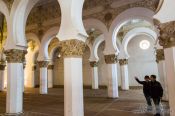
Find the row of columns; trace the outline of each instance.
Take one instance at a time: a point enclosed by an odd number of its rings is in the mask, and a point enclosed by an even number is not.
[[[128,59],[120,59],[119,62],[120,66],[121,70],[120,68],[121,74],[121,89],[124,90],[129,90],[129,79],[128,75],[129,77],[128,72]],[[92,75],[92,89],[97,89],[99,88],[98,81],[98,62],[96,61],[91,61],[90,63]],[[106,56],[106,60],[107,62],[106,62],[109,66],[109,64],[113,64],[116,65],[117,63],[117,61],[113,62],[109,62],[109,60],[107,60],[107,58],[110,59],[107,57],[111,57],[111,58],[115,56],[116,55],[109,55],[107,56],[106,54],[105,58]],[[112,67],[114,68],[112,69],[108,72],[112,72],[113,69],[115,73],[117,73],[117,70],[115,66]]]
[[[79,56],[69,56],[69,54],[66,54],[64,60],[64,66],[65,64],[64,72],[65,78],[64,82],[65,88],[64,90],[65,94],[65,114],[66,116],[70,116],[74,111],[76,114],[75,116],[83,116],[83,96],[82,69],[82,58]],[[11,51],[6,51],[5,53],[7,57],[7,69],[8,73],[7,86],[7,105],[6,112],[11,114],[15,113],[21,113],[22,111],[22,105],[23,97],[22,93],[23,91],[22,86],[23,80],[22,78],[24,77],[23,72],[24,67],[23,64],[24,56],[26,52],[22,50],[9,50]],[[105,55],[105,62],[107,63],[108,83],[108,97],[112,98],[116,98],[119,96],[118,91],[117,69],[117,56],[113,54],[111,55]],[[43,94],[47,94],[47,90],[48,86],[47,79],[49,76],[47,78],[48,73],[52,71],[53,65],[50,69],[48,66],[49,62],[47,61],[39,61],[40,71],[40,93]],[[127,90],[129,89],[128,78],[128,74],[127,76],[128,70],[128,60],[126,59],[121,59],[123,60],[119,60],[119,62],[121,66],[122,83],[122,88],[123,90]],[[94,80],[98,80],[98,68],[97,70],[98,63],[96,62],[91,62],[90,64],[92,68],[94,82],[93,83],[93,88],[96,89],[98,88],[98,81]],[[4,64],[0,74],[3,75],[4,71]],[[161,67],[165,63],[163,63],[159,60]],[[77,108],[73,106],[77,105],[77,101],[79,104]],[[78,115],[77,112],[80,112],[81,115]],[[70,55],[72,55],[72,52],[70,52]],[[79,95],[77,98],[77,94]],[[18,58],[13,58],[16,57]]]

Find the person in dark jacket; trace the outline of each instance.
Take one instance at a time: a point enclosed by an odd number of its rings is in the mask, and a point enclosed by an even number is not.
[[[150,80],[151,78],[151,98],[152,98],[156,108],[156,114],[153,116],[160,116],[160,111],[161,113],[160,106],[160,102],[163,95],[163,89],[161,85],[157,80],[156,82],[156,76],[155,75],[151,75]]]
[[[148,111],[152,111],[151,97],[150,92],[151,88],[150,87],[150,77],[146,75],[145,78],[144,76],[145,81],[140,81],[136,76],[135,78],[138,83],[143,85],[143,91],[145,98],[147,102],[147,106],[148,104],[147,109]]]

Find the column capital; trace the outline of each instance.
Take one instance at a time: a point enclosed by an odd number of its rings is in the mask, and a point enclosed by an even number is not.
[[[98,67],[98,61],[90,61],[90,66],[93,67]]]
[[[156,62],[159,63],[159,61],[165,60],[164,51],[164,49],[157,49],[156,52]]]
[[[84,42],[80,40],[74,39],[72,39],[70,40],[61,41],[60,43],[61,49],[61,53],[62,53],[64,57],[81,57],[83,55],[85,48],[86,47],[85,42]]]
[[[119,59],[119,63],[122,67],[122,65],[127,65],[128,63],[128,59]]]
[[[7,50],[3,53],[6,55],[6,59],[8,63],[23,63],[25,60],[25,56],[27,53],[27,51],[25,50],[13,49],[9,49],[11,50]]]
[[[165,48],[170,48],[175,46],[175,21],[172,21],[170,22],[159,24],[160,33],[160,37],[158,38],[159,40],[159,44]]]
[[[54,65],[48,65],[48,69],[53,70],[54,69]]]
[[[49,61],[38,61],[39,67],[42,68],[47,68],[47,67],[49,63]]]
[[[111,55],[107,55],[103,56],[105,57],[105,60],[106,64],[113,64],[117,63],[118,59],[117,61],[117,55],[113,54],[109,54]]]
[[[6,65],[4,64],[0,64],[0,70],[5,70]]]
[[[36,65],[33,65],[32,67],[32,71],[36,70]]]

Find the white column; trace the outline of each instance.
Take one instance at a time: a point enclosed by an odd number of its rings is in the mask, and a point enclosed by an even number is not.
[[[19,114],[23,112],[23,93],[22,84],[23,72],[24,72],[23,68],[24,56],[26,53],[26,51],[14,49],[6,51],[5,50],[6,58],[8,63],[7,64],[7,88],[6,105],[6,113],[12,115],[14,115]]]
[[[129,90],[129,81],[128,68],[128,59],[121,59],[119,60],[121,72],[121,89],[124,90]]]
[[[82,58],[64,58],[64,105],[65,103],[64,108],[65,109],[64,116],[84,116],[84,112],[83,97],[83,89],[82,72]]]
[[[165,66],[165,62],[166,61],[162,60],[158,62],[158,71],[161,84],[164,90],[164,94],[162,99],[166,101],[168,101],[168,89],[167,85],[168,87],[167,83],[166,70]]]
[[[92,80],[92,89],[99,89],[98,78],[98,62],[94,61],[91,61],[90,64],[91,68]]]
[[[48,68],[48,88],[53,88],[53,71],[54,65],[49,65]]]
[[[4,86],[5,80],[4,76],[6,75],[4,75],[5,65],[1,65],[0,63],[0,91],[4,91]]]
[[[174,105],[175,101],[175,47],[171,47],[173,48],[167,48],[164,50],[165,58],[166,75],[167,79],[168,89],[169,98],[170,112],[170,116],[175,116],[175,103]]]
[[[119,96],[118,88],[118,84],[117,69],[117,65],[115,64],[107,64],[108,76],[108,97],[113,98],[118,98]]]
[[[47,72],[47,67],[49,62],[47,61],[39,61],[38,64],[39,62],[40,70],[40,94],[47,94],[48,92],[48,80],[47,75],[48,77]]]
[[[85,48],[85,44],[84,41],[79,40],[75,39],[71,39],[73,40],[69,40],[63,41],[61,43],[61,47],[62,47],[61,51],[64,58],[64,116],[84,116],[84,111],[83,94],[83,84],[82,63],[82,56],[84,52]]]
[[[108,97],[111,98],[118,98],[119,96],[118,82],[117,71],[117,63],[116,65],[117,61],[117,56],[114,54],[110,54],[112,55],[105,55],[105,61],[107,65],[108,82]]]

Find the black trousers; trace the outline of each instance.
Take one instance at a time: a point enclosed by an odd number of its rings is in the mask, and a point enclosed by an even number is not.
[[[156,108],[156,114],[159,114],[161,113],[160,101],[161,101],[160,97],[156,98],[152,98]],[[157,115],[157,116],[158,116],[159,115]]]

